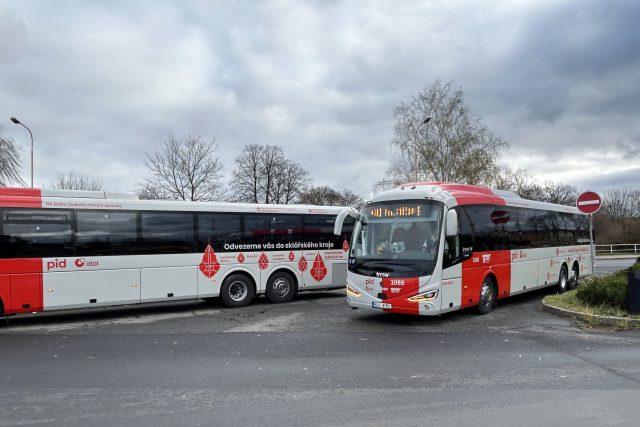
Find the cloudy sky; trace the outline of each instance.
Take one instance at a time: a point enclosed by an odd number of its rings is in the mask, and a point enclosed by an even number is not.
[[[436,79],[463,87],[468,105],[496,135],[511,145],[501,162],[528,170],[538,180],[556,180],[596,191],[619,185],[640,186],[640,7],[639,1],[261,1],[56,1],[0,0],[0,122],[4,134],[23,146],[24,178],[29,181],[28,132],[8,120],[15,115],[32,129],[35,142],[35,186],[47,186],[56,173],[74,171],[99,176],[109,191],[133,191],[145,173],[145,153],[157,151],[167,137],[194,134],[216,140],[227,174],[244,144],[276,144],[311,173],[314,184],[348,188],[368,198],[373,184],[382,177],[392,156],[393,109]]]

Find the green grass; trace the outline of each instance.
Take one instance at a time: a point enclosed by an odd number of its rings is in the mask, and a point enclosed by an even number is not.
[[[629,323],[627,319],[640,320],[640,315],[630,315],[625,309],[625,304],[627,280],[627,274],[629,270],[640,270],[640,257],[637,262],[629,268],[603,277],[592,277],[582,280],[578,289],[561,294],[549,295],[544,298],[543,303],[589,316],[615,317],[621,318],[614,327],[618,329],[625,329],[636,328],[635,324]],[[603,325],[603,321],[595,317],[586,317],[582,319],[590,326],[598,327]]]
[[[544,299],[544,303],[559,308],[572,311],[590,316],[594,316],[615,317],[624,319],[614,323],[613,328],[620,330],[637,328],[639,327],[629,322],[625,319],[631,319],[640,320],[640,315],[630,315],[627,311],[617,307],[608,306],[604,304],[600,305],[588,305],[579,300],[576,295],[577,291],[573,290],[562,294],[547,295]],[[586,317],[582,319],[588,326],[596,328],[611,328],[613,325],[606,325],[599,319],[595,317]]]

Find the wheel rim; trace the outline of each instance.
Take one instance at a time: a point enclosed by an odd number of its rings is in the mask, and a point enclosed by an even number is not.
[[[229,296],[232,300],[236,302],[240,302],[244,300],[248,293],[248,285],[241,281],[233,281],[229,287]]]
[[[283,297],[287,295],[289,293],[290,289],[290,285],[289,281],[283,278],[277,278],[273,283],[272,289],[275,296],[279,297]]]
[[[572,269],[568,281],[569,279],[569,283],[574,284],[577,279],[577,273],[575,269]]]
[[[486,308],[490,307],[493,301],[493,289],[491,285],[485,282],[482,286],[480,298],[481,304],[484,308]]]
[[[560,277],[560,288],[562,289],[566,289],[567,287],[567,275],[565,271],[566,270],[562,270]]]

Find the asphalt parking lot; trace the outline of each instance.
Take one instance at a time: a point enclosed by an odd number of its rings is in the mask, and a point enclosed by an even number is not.
[[[636,425],[640,395],[640,331],[617,332],[585,329],[582,325],[541,311],[540,299],[553,290],[543,290],[505,300],[491,313],[481,317],[471,309],[434,318],[365,313],[351,310],[345,303],[343,291],[302,294],[290,304],[274,305],[259,297],[250,307],[235,310],[202,301],[23,316],[0,328],[0,425],[135,425],[139,426],[178,425],[469,425]]]

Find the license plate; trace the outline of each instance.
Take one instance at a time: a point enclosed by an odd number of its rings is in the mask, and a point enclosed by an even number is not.
[[[372,306],[373,308],[384,309],[391,309],[393,304],[381,302],[374,302],[376,301],[372,302]]]

